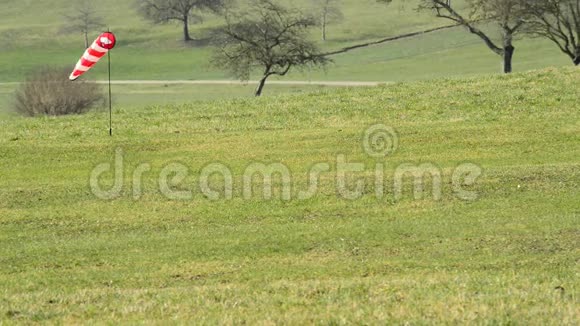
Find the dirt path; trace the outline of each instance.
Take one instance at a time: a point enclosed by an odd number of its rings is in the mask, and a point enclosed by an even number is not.
[[[180,84],[189,85],[187,84],[196,85],[234,85],[257,84],[259,81],[253,81],[243,82],[232,80],[117,80],[112,82],[113,84],[138,85],[155,85],[159,84],[164,85],[171,85]],[[380,85],[380,82],[366,82],[344,81],[269,81],[268,84],[275,85],[295,85],[302,86],[313,85],[317,86],[358,87],[371,87]],[[99,83],[106,83],[106,81],[99,81]]]
[[[112,84],[121,85],[236,85],[257,84],[257,81],[242,82],[233,80],[116,80],[111,82]],[[311,85],[316,86],[352,87],[375,87],[384,84],[388,84],[388,82],[371,82],[349,81],[269,81],[268,84],[272,85],[305,86]],[[17,85],[17,82],[7,82],[5,83],[0,83],[0,85]],[[98,81],[98,83],[105,84],[108,82],[106,81]]]

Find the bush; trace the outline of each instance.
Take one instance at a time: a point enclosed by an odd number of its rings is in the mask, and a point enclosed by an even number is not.
[[[70,72],[68,68],[43,67],[28,76],[26,81],[17,89],[15,96],[15,110],[21,114],[28,116],[32,116],[47,115],[54,116],[76,114],[81,114],[87,112],[98,103],[103,101],[104,97],[100,86],[93,82],[81,81],[69,81],[68,77]]]

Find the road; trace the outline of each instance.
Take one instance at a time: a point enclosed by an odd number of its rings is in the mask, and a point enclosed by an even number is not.
[[[257,84],[259,81],[253,81],[243,82],[232,80],[114,80],[111,84],[120,85],[236,85]],[[351,87],[375,87],[383,84],[387,84],[390,82],[372,82],[350,81],[277,81],[268,81],[268,84],[273,85],[302,86],[307,86],[311,85],[316,86]],[[5,83],[0,83],[0,85],[17,85],[19,82],[3,82]],[[106,84],[108,81],[97,81],[97,83]]]

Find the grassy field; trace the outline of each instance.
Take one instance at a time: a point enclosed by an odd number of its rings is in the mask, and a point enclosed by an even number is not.
[[[542,325],[577,325],[580,320],[579,242],[580,199],[580,111],[578,105],[580,74],[572,68],[493,77],[406,83],[366,89],[342,89],[309,94],[256,99],[201,101],[185,104],[116,109],[117,135],[108,138],[106,114],[99,112],[65,118],[14,118],[0,123],[0,323],[101,323],[184,322],[238,324],[403,324],[458,323]],[[282,163],[292,172],[293,200],[265,200],[256,195],[246,200],[242,195],[243,171],[253,162]],[[410,178],[405,178],[403,198],[396,199],[392,188],[400,165],[430,163],[442,172],[442,199],[413,199]],[[124,186],[116,199],[99,200],[88,185],[91,172],[99,163],[112,163],[119,148],[123,153]],[[233,199],[208,200],[197,187],[201,169],[214,161],[227,165],[233,174]],[[361,144],[366,129],[378,123],[395,128],[399,144],[386,159],[370,157]],[[351,189],[358,178],[367,182],[361,199],[346,200],[337,194],[337,159],[344,154],[349,162],[364,162],[367,171],[348,174]],[[484,171],[467,190],[477,192],[477,200],[463,201],[454,193],[452,176],[457,166],[470,162]],[[172,190],[192,191],[191,199],[169,199],[159,188],[160,175],[171,162],[187,167],[187,178],[168,183]],[[319,192],[311,199],[299,200],[294,194],[307,188],[310,168],[319,162],[329,162],[331,171],[322,174]],[[132,176],[141,164],[149,164],[152,170],[143,175],[142,196],[135,200]],[[385,198],[375,197],[375,164],[384,163]],[[274,178],[274,195],[282,192],[280,179]],[[113,173],[103,175],[103,186],[113,183]],[[211,178],[212,186],[220,184],[219,178]]]
[[[401,81],[428,79],[436,77],[461,76],[496,73],[500,71],[500,58],[487,49],[479,39],[461,29],[455,29],[357,51],[335,57],[335,63],[325,71],[294,72],[287,78],[297,80],[348,80]],[[193,35],[202,41],[186,47],[180,41],[180,28],[176,25],[153,26],[139,18],[131,7],[131,1],[101,0],[98,8],[108,24],[118,35],[119,45],[112,54],[114,65],[114,79],[218,79],[229,78],[226,72],[221,71],[210,65],[211,48],[203,44],[212,29],[220,24],[220,19],[209,17],[205,23],[193,27]],[[0,18],[0,82],[21,81],[27,73],[44,64],[73,65],[83,51],[82,37],[60,33],[64,15],[71,6],[74,0],[53,0],[32,4],[26,1],[4,0]],[[326,49],[334,49],[361,42],[447,24],[445,20],[438,20],[427,13],[415,12],[416,1],[397,1],[391,6],[380,5],[374,0],[343,0],[344,21],[330,26],[329,41],[320,45]],[[539,40],[526,40],[516,43],[517,49],[514,65],[516,72],[552,66],[572,65],[552,44]],[[105,78],[105,65],[100,65],[90,74],[96,78]],[[308,10],[308,0],[292,1],[295,6]],[[318,38],[319,31],[313,31],[313,38]]]
[[[199,101],[242,98],[252,98],[255,85],[251,84],[241,85],[187,85],[177,84],[173,85],[155,84],[152,85],[113,85],[113,103],[114,107],[121,107],[125,109],[140,108],[144,106],[175,104],[181,104]],[[0,84],[0,120],[14,118],[16,114],[13,109],[14,93],[18,85],[16,84]],[[274,96],[282,94],[290,94],[313,93],[335,88],[335,87],[310,85],[309,86],[278,85],[274,84],[267,87],[266,96]],[[97,105],[96,110],[101,110],[108,108],[107,103],[108,97],[104,103]],[[103,92],[106,93],[106,86],[103,84]]]
[[[16,87],[15,85],[0,85],[0,120],[10,117],[15,114],[11,111],[13,111],[12,104],[14,100],[14,91]]]

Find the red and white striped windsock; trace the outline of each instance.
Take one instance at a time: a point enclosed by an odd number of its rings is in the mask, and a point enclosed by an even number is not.
[[[99,36],[85,52],[81,58],[76,65],[74,70],[71,74],[69,78],[72,82],[78,78],[93,67],[108,51],[114,48],[116,44],[116,38],[114,34],[109,32],[105,32]]]

